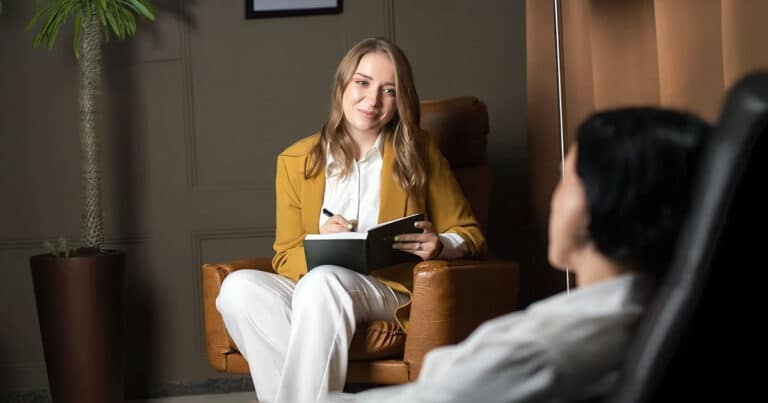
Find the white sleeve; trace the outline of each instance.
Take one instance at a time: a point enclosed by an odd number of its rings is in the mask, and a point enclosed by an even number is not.
[[[454,233],[447,233],[438,234],[440,240],[443,246],[441,253],[435,258],[440,259],[454,259],[463,257],[467,255],[468,251],[465,240],[458,234]]]
[[[464,342],[457,345],[438,348],[427,354],[418,380],[414,383],[392,387],[374,389],[354,395],[332,395],[330,402],[399,402],[419,403],[514,402],[539,401],[546,400],[556,390],[557,372],[546,351],[535,339],[533,335],[526,336],[516,332],[496,331],[489,322],[476,331]]]

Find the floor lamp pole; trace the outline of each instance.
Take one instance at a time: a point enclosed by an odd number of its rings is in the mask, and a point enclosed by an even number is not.
[[[562,59],[561,29],[560,24],[561,20],[560,5],[560,0],[553,0],[554,35],[555,39],[556,73],[556,77],[558,116],[560,145],[561,169],[561,180],[565,180],[565,170],[564,166],[565,152],[564,114],[563,87],[563,78]],[[566,266],[566,291],[570,292],[570,270]]]

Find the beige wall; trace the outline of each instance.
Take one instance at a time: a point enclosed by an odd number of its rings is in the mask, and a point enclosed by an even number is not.
[[[361,38],[374,35],[393,38],[411,58],[421,99],[475,94],[487,103],[491,119],[490,154],[496,174],[492,210],[491,245],[503,256],[522,254],[525,231],[527,162],[524,123],[525,71],[525,6],[523,1],[493,0],[454,2],[449,9],[443,1],[345,0],[343,15],[245,20],[242,1],[161,1],[158,22],[140,27],[139,37],[128,43],[110,43],[106,59],[105,86],[100,112],[104,159],[104,204],[108,245],[128,252],[127,295],[128,393],[139,393],[152,385],[178,381],[193,382],[222,376],[207,368],[203,343],[199,267],[202,262],[271,254],[274,220],[274,159],[280,149],[318,129],[327,113],[331,75],[344,51]],[[9,0],[0,16],[0,235],[0,324],[0,391],[46,388],[47,383],[27,257],[41,252],[40,242],[60,236],[78,239],[79,211],[76,76],[68,30],[52,52],[31,49],[32,33],[23,31],[34,2]]]

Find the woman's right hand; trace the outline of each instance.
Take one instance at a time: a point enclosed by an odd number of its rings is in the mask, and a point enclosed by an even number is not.
[[[321,234],[335,233],[342,232],[346,232],[353,231],[356,224],[354,220],[347,220],[343,217],[339,215],[333,215],[327,220],[319,230]]]

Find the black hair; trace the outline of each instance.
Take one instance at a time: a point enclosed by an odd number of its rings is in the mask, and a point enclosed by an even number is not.
[[[584,185],[590,213],[589,233],[599,251],[610,258],[634,268],[651,272],[662,276],[669,265],[680,228],[686,216],[692,195],[692,187],[702,143],[711,129],[706,122],[689,113],[648,107],[644,108],[624,108],[595,113],[578,128],[577,172]]]

